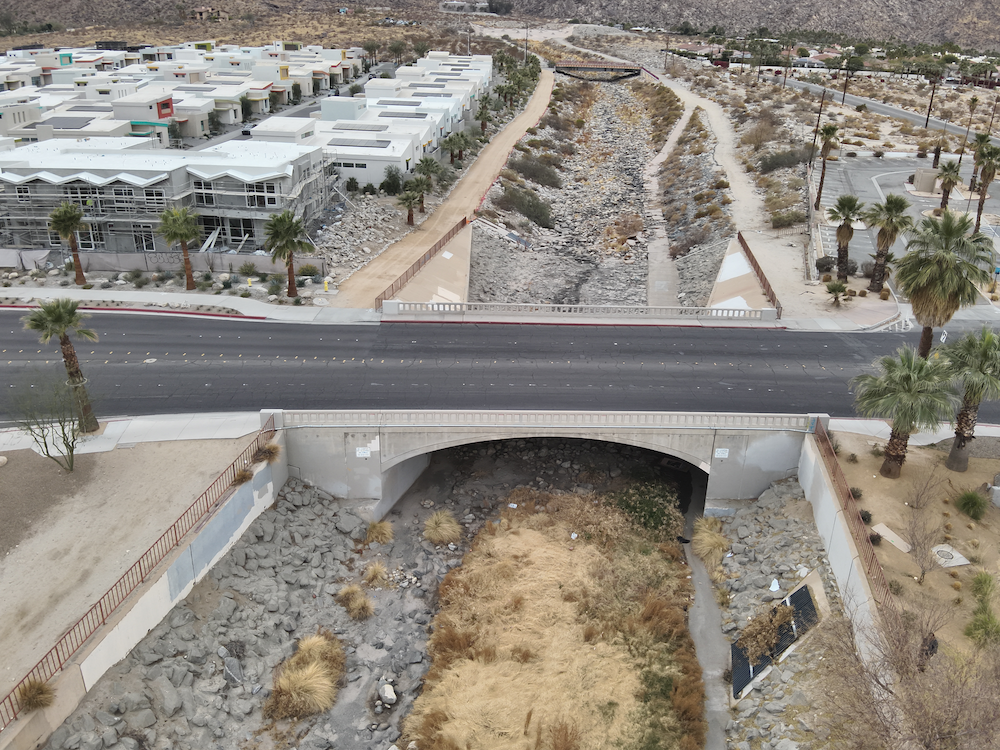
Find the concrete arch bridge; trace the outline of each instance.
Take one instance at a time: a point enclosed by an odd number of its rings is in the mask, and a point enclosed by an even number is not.
[[[275,426],[284,433],[290,475],[306,480],[326,491],[369,507],[373,516],[381,519],[429,464],[432,452],[452,447],[498,440],[547,437],[583,439],[636,446],[668,455],[707,475],[706,513],[725,513],[757,497],[773,481],[796,473],[804,436],[814,431],[817,420],[827,416],[812,414],[744,414],[705,412],[638,412],[407,410],[319,410],[315,411],[274,411]]]

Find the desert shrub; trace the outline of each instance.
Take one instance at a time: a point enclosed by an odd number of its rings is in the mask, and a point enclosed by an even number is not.
[[[521,189],[511,186],[505,186],[503,195],[494,201],[495,205],[502,210],[514,210],[538,225],[547,228],[553,228],[554,226],[551,216],[551,205],[531,189]]]
[[[861,509],[859,513],[861,519],[865,524],[870,525],[873,517],[871,512],[865,509]]]
[[[721,533],[722,523],[719,518],[702,516],[695,521],[691,544],[696,555],[704,561],[707,567],[712,567],[721,561],[724,554],[729,548],[730,544],[728,539]]]
[[[900,596],[904,593],[904,589],[900,581],[894,579],[889,581],[887,585],[891,594],[895,596]]]
[[[881,543],[883,538],[881,534],[877,532],[871,532],[869,535],[869,539],[872,545],[879,546]]]
[[[319,664],[326,668],[332,676],[338,677],[345,667],[345,656],[343,646],[331,632],[321,629],[315,634],[304,638],[299,641],[295,652],[283,665],[284,670],[291,670],[302,669],[311,664]]]
[[[345,187],[348,192],[356,192],[360,189],[359,182],[356,177],[352,176],[346,180]]]
[[[366,537],[366,543],[371,543],[386,544],[390,542],[394,539],[393,527],[389,521],[382,520],[382,521],[371,522],[368,526]]]
[[[306,264],[298,267],[298,275],[305,277],[312,277],[320,275],[320,271],[318,267],[312,264]]]
[[[389,195],[396,195],[403,191],[403,176],[401,170],[393,164],[385,168],[383,180],[379,188]]]
[[[988,603],[983,601],[976,609],[972,620],[964,631],[966,636],[982,647],[1000,643],[1000,621],[989,607]]]
[[[751,664],[756,664],[762,656],[772,655],[774,649],[778,642],[779,632],[782,625],[792,623],[794,610],[786,605],[780,605],[755,617],[747,624],[739,638],[739,643],[744,649]]]
[[[806,221],[807,217],[803,211],[799,210],[792,210],[773,213],[771,217],[772,228],[785,228]]]
[[[856,487],[850,487],[850,491],[854,498],[858,500],[862,499],[863,495],[863,489]]]
[[[795,148],[784,151],[778,152],[764,156],[761,160],[758,167],[759,172],[765,174],[780,168],[791,167],[809,160],[809,148]]]
[[[849,463],[855,464],[859,462],[859,461],[858,457],[856,453],[850,453],[846,460]]]
[[[366,584],[374,588],[379,588],[385,585],[388,581],[388,573],[386,565],[381,561],[372,561],[366,568],[363,575]]]
[[[606,500],[612,505],[627,513],[636,523],[651,531],[657,532],[665,537],[674,537],[683,528],[683,517],[677,507],[677,492],[673,487],[660,483],[634,483],[624,489],[607,495]]]
[[[370,598],[364,593],[358,585],[354,584],[347,586],[340,590],[336,597],[337,601],[343,606],[351,618],[357,620],[363,620],[371,617],[374,613],[374,604]]]
[[[269,443],[259,449],[255,452],[252,460],[255,463],[265,462],[272,465],[280,456],[281,450],[280,446],[274,443]]]
[[[362,191],[364,194],[373,195],[377,194],[378,190],[373,183],[369,182],[363,187]]]
[[[333,678],[321,664],[311,663],[301,669],[284,669],[274,682],[274,689],[264,708],[264,715],[270,719],[288,719],[309,716],[329,710],[336,700],[337,690]]]
[[[258,271],[256,265],[249,261],[248,261],[241,264],[238,269],[239,274],[249,277],[258,275]]]
[[[982,519],[986,512],[990,503],[989,499],[977,491],[973,490],[969,490],[961,493],[954,501],[955,506],[964,514],[977,521]]]
[[[441,545],[453,543],[458,543],[461,539],[461,527],[453,515],[448,510],[440,510],[431,515],[425,523],[424,535],[427,540],[436,545]]]
[[[232,486],[238,486],[246,483],[252,480],[254,475],[252,470],[247,467],[236,472],[232,481]]]
[[[721,178],[714,183],[713,183],[712,187],[717,190],[722,189],[729,188],[730,184],[727,179]]]
[[[833,256],[823,256],[825,257],[818,258],[816,262],[816,268],[819,273],[829,273],[836,267],[837,259]]]
[[[996,580],[994,576],[987,571],[980,571],[972,578],[970,586],[974,597],[979,600],[989,600],[993,597],[996,587]]]
[[[526,178],[537,184],[555,188],[562,188],[562,182],[555,168],[538,160],[526,157],[511,159],[508,166]]]
[[[23,711],[30,712],[50,706],[54,701],[55,695],[54,691],[49,684],[43,681],[32,679],[21,685],[16,692],[17,701]]]

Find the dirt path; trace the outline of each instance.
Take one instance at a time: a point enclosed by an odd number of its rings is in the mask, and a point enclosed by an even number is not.
[[[339,289],[339,294],[331,299],[332,306],[347,308],[371,308],[376,297],[400,276],[441,237],[464,217],[470,217],[506,162],[510,152],[515,144],[543,115],[548,105],[554,82],[553,71],[543,70],[535,91],[523,112],[506,126],[483,150],[450,195],[420,227],[386,250],[368,265],[351,276]]]

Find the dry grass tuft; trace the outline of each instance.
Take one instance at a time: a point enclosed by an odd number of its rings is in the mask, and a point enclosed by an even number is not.
[[[580,731],[576,725],[571,725],[565,721],[561,721],[551,728],[551,742],[552,750],[579,750],[581,741]]]
[[[372,561],[366,568],[363,576],[365,583],[374,588],[380,588],[386,585],[388,581],[388,573],[386,565],[381,561]]]
[[[280,456],[281,451],[281,447],[274,443],[270,443],[258,449],[254,454],[252,461],[255,463],[265,462],[272,465]]]
[[[367,619],[374,615],[374,602],[366,595],[362,594],[361,596],[355,597],[348,601],[345,606],[348,614],[352,619],[359,621]]]
[[[370,523],[367,530],[366,537],[366,543],[371,544],[371,543],[386,544],[394,540],[394,532],[390,522],[384,520]]]
[[[720,519],[713,517],[701,517],[695,521],[692,539],[692,549],[699,558],[710,568],[715,567],[721,560],[730,545],[729,540],[721,533],[722,523]]]
[[[238,471],[234,476],[231,486],[239,486],[251,481],[253,478],[254,474],[252,470],[248,468],[245,468]]]
[[[443,545],[453,543],[458,543],[461,539],[461,527],[453,515],[448,510],[440,510],[431,515],[425,524],[424,535],[427,540],[436,545]]]
[[[283,670],[299,670],[310,664],[320,664],[332,675],[338,677],[343,672],[345,661],[343,646],[340,642],[331,632],[321,629],[315,634],[304,638],[300,640],[296,651],[285,663]]]
[[[272,720],[297,718],[313,715],[329,710],[336,700],[337,689],[331,676],[321,663],[311,663],[300,669],[283,669],[280,675],[276,678],[273,691],[264,707],[264,716]]]
[[[511,659],[516,662],[521,663],[527,663],[532,661],[537,657],[536,653],[527,647],[519,646],[511,650]]]
[[[16,694],[17,701],[23,711],[30,712],[51,706],[54,701],[55,695],[54,691],[48,683],[38,680],[29,680],[19,687]]]
[[[345,606],[351,600],[364,595],[363,590],[356,584],[351,584],[344,587],[337,593],[335,598],[341,605]]]
[[[794,613],[793,609],[786,605],[779,605],[754,617],[745,627],[739,639],[739,643],[746,651],[747,657],[751,664],[756,664],[764,655],[770,655],[778,641],[780,627],[792,621]]]

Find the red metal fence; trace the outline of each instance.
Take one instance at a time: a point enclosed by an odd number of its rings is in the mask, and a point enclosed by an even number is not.
[[[775,293],[742,234],[742,232],[738,232],[738,240],[767,298],[776,309],[778,319],[782,318],[782,307]]]
[[[445,247],[452,238],[468,224],[468,219],[464,217],[416,261],[391,285],[375,298],[374,305],[374,310],[381,310],[384,301],[391,298],[408,283],[410,279],[437,254]]]
[[[91,608],[76,624],[72,626],[0,703],[0,731],[12,723],[21,711],[18,691],[21,686],[32,680],[44,682],[59,672],[82,645],[102,626],[112,614],[145,580],[154,569],[183,539],[188,532],[201,525],[229,494],[237,473],[252,464],[254,454],[276,434],[272,416],[250,445],[240,455],[153,544]]]
[[[869,536],[870,531],[862,519],[855,499],[842,472],[832,444],[826,431],[821,422],[817,420],[815,434],[816,442],[832,480],[864,567],[874,596],[877,602],[892,611],[896,609],[894,600],[890,591],[881,565],[878,560]]]

